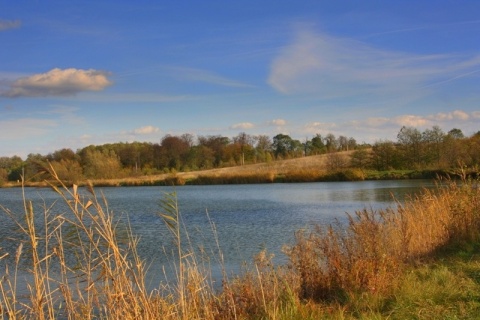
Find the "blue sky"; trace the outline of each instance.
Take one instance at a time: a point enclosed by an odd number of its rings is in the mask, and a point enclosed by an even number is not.
[[[0,156],[25,156],[29,153],[47,154],[62,148],[78,149],[91,144],[138,141],[159,142],[165,134],[221,135],[232,137],[239,133],[275,135],[281,132],[299,140],[329,133],[353,137],[360,143],[388,139],[393,141],[402,126],[414,126],[421,130],[437,125],[445,131],[459,127],[467,136],[480,130],[480,2],[476,1],[226,1],[0,1]]]

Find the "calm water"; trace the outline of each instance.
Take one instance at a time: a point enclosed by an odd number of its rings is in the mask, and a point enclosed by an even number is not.
[[[255,254],[264,248],[275,255],[275,263],[282,263],[286,261],[281,251],[282,245],[292,243],[295,231],[304,228],[310,228],[316,224],[330,224],[336,220],[345,221],[346,212],[351,213],[364,208],[378,209],[396,205],[392,199],[404,200],[407,195],[417,192],[424,187],[432,187],[435,183],[425,180],[405,180],[401,181],[379,181],[277,184],[202,186],[160,187],[140,187],[96,188],[97,194],[103,193],[108,201],[109,208],[124,221],[129,220],[133,232],[141,238],[139,246],[140,255],[151,263],[152,282],[159,281],[162,268],[167,268],[171,259],[166,257],[164,251],[171,252],[173,242],[159,214],[161,210],[160,202],[166,192],[176,191],[181,214],[193,247],[208,252],[218,252],[212,225],[216,226],[216,232],[227,270],[237,273],[243,262],[249,262]],[[26,198],[33,200],[35,212],[43,212],[44,207],[50,208],[51,214],[62,213],[66,211],[57,194],[49,189],[26,188]],[[16,228],[13,222],[4,214],[0,214],[0,250],[13,252],[18,243],[8,240],[14,235]],[[20,189],[0,189],[0,204],[18,216],[22,215],[22,194]],[[214,274],[219,266],[214,259],[210,263]],[[85,190],[80,190],[81,194],[89,195]]]

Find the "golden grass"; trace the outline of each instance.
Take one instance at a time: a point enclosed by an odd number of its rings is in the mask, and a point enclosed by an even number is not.
[[[475,182],[456,184],[447,180],[434,191],[427,190],[397,208],[377,211],[362,210],[350,215],[348,225],[318,226],[315,232],[308,234],[298,231],[296,243],[285,249],[291,262],[284,266],[273,266],[269,253],[261,251],[246,273],[228,280],[225,276],[221,293],[214,289],[208,269],[200,263],[187,239],[182,238],[182,226],[175,195],[167,195],[164,201],[162,217],[176,240],[176,281],[151,291],[146,290],[146,264],[136,251],[138,240],[131,233],[127,244],[118,240],[119,222],[109,210],[107,200],[95,193],[93,187],[89,186],[90,196],[80,196],[76,185],[70,188],[57,179],[51,186],[68,207],[66,214],[52,215],[51,208],[45,208],[39,225],[32,204],[25,199],[23,220],[19,220],[5,208],[22,232],[15,258],[0,253],[0,259],[9,267],[0,284],[0,300],[1,316],[10,319],[34,318],[39,319],[67,318],[72,319],[315,319],[321,318],[338,319],[354,318],[363,314],[378,318],[395,313],[385,306],[392,296],[404,292],[414,296],[411,287],[404,285],[409,278],[405,271],[447,245],[480,241],[480,191]],[[30,264],[27,269],[31,276],[27,299],[17,296],[17,272],[21,262]],[[453,282],[455,278],[448,272],[440,272],[437,276]],[[411,304],[407,298],[399,296],[396,300]],[[471,289],[471,282],[464,282]],[[222,262],[220,250],[218,260]]]
[[[396,281],[406,265],[432,254],[443,247],[454,242],[471,242],[480,240],[480,193],[476,185],[468,184],[459,185],[449,181],[448,185],[434,190],[424,190],[422,194],[402,205],[398,204],[398,208],[375,211],[371,210],[358,211],[353,215],[349,215],[349,223],[347,227],[336,226],[318,226],[316,232],[309,234],[298,232],[296,245],[285,249],[291,259],[292,265],[301,279],[300,296],[307,298],[340,300],[357,292],[387,293],[395,287]]]

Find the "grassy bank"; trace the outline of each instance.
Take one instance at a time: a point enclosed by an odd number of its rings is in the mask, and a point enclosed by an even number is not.
[[[78,185],[85,185],[90,182],[95,186],[149,186],[198,185],[246,184],[277,183],[294,183],[317,182],[348,181],[379,180],[424,179],[435,179],[439,177],[458,177],[457,173],[438,170],[401,170],[381,171],[363,170],[352,168],[332,170],[328,170],[315,168],[294,168],[286,170],[276,170],[273,168],[266,168],[265,170],[254,168],[250,171],[236,167],[234,168],[228,168],[204,171],[184,173],[175,173],[156,176],[133,178],[86,181]],[[40,184],[33,184],[37,186]]]
[[[418,179],[435,179],[439,177],[458,177],[457,173],[439,170],[406,170],[378,171],[354,169],[325,170],[321,169],[297,169],[277,171],[273,169],[263,170],[256,169],[251,171],[241,170],[237,170],[240,168],[225,168],[221,169],[184,173],[175,173],[152,176],[146,176],[117,179],[94,179],[82,181],[78,181],[75,185],[80,186],[85,186],[90,184],[96,187],[144,186],[167,186],[190,185],[207,185],[240,184],[285,183],[323,182],[342,181],[385,180]],[[57,181],[53,180],[38,182],[26,182],[22,186],[31,187],[48,187],[52,184],[60,185]],[[1,187],[22,187],[20,182],[10,182],[2,185]],[[66,185],[71,186],[75,183],[65,181]]]
[[[328,155],[313,156],[261,163],[199,171],[183,172],[174,172],[161,174],[119,178],[120,179],[93,179],[81,181],[70,181],[65,183],[70,186],[74,184],[81,186],[89,184],[96,186],[125,186],[186,185],[225,184],[272,183],[317,182],[338,181],[381,180],[406,179],[434,179],[438,177],[455,177],[459,174],[453,171],[432,169],[426,170],[397,170],[379,171],[345,167],[332,168],[329,164]],[[49,186],[45,181],[39,182],[25,181],[24,186],[41,187]],[[0,187],[19,187],[22,183],[18,182],[4,182]],[[346,160],[350,156],[348,152],[340,153]],[[49,183],[56,183],[54,179]]]
[[[273,266],[269,252],[260,251],[249,270],[235,278],[224,279],[221,291],[214,290],[210,269],[205,267],[184,235],[175,194],[164,197],[161,215],[177,244],[177,251],[173,258],[177,269],[176,281],[151,291],[146,290],[146,263],[136,252],[138,240],[132,234],[127,244],[118,240],[119,224],[104,199],[96,194],[93,187],[88,187],[90,195],[79,195],[76,186],[69,188],[58,181],[52,186],[69,210],[63,214],[52,216],[50,207],[41,212],[33,212],[33,205],[26,200],[24,215],[13,214],[6,208],[1,209],[17,223],[20,231],[16,253],[0,252],[0,262],[9,265],[0,284],[0,308],[4,318],[133,319],[427,319],[450,318],[471,319],[480,313],[480,191],[476,181],[465,181],[459,184],[445,180],[437,190],[427,190],[397,208],[379,211],[363,210],[350,214],[348,226],[320,226],[312,233],[297,232],[295,244],[284,249],[290,262],[283,266]],[[20,267],[31,275],[27,297],[20,297],[17,291],[17,272]],[[220,245],[217,260],[222,261]]]

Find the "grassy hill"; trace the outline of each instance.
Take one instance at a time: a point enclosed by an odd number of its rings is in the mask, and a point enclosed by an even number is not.
[[[158,175],[141,176],[131,178],[104,180],[92,180],[93,185],[172,185],[195,184],[230,184],[253,183],[292,182],[306,182],[332,180],[363,180],[366,176],[361,170],[355,169],[347,169],[345,165],[340,165],[339,168],[333,169],[329,162],[329,155],[316,155],[305,157],[292,159],[272,161],[267,163],[261,163],[197,171],[183,172],[177,172]],[[335,155],[339,160],[346,162],[351,152],[342,152]],[[339,172],[346,174],[350,174],[350,178],[343,178],[339,177]]]
[[[350,181],[400,179],[425,178],[435,178],[439,175],[450,174],[440,170],[398,170],[380,171],[356,168],[349,166],[352,151],[334,153],[310,156],[305,157],[238,166],[196,171],[180,172],[174,172],[152,175],[143,175],[113,179],[93,179],[74,182],[79,186],[90,184],[97,186],[137,186],[160,185],[180,185],[189,184],[193,185],[212,184],[235,184],[258,183],[299,182]],[[26,181],[24,186],[32,186],[39,187],[49,185],[45,182],[36,182]],[[2,185],[2,187],[16,187],[21,186],[21,182],[9,182]],[[68,185],[73,183],[64,182]]]

